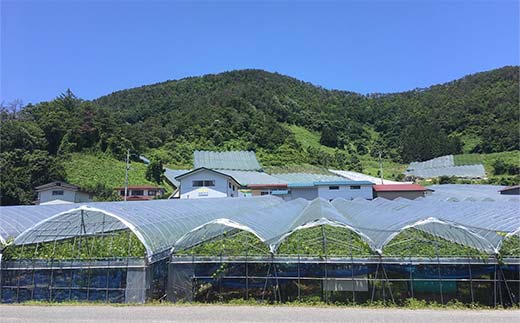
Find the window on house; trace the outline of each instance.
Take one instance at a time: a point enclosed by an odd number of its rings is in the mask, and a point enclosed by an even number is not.
[[[268,195],[271,193],[267,191],[263,191],[259,194],[263,196],[264,195]]]
[[[64,191],[62,190],[53,190],[52,193],[53,197],[54,196],[64,195]]]
[[[232,189],[234,192],[236,188],[235,189],[235,185],[234,186],[233,184]]]
[[[329,190],[339,190],[339,186],[335,185],[336,186],[329,186]]]
[[[148,196],[156,196],[157,193],[156,190],[148,190]]]
[[[353,190],[358,190],[362,187],[358,185],[354,185],[356,186],[350,186],[350,189]]]
[[[232,186],[231,182],[228,182],[228,186],[230,190],[232,187]]]
[[[144,195],[144,191],[142,190],[132,190],[132,194],[130,195],[137,196],[142,196]]]
[[[215,181],[213,180],[195,180],[192,182],[192,186],[195,187],[202,187],[215,186]]]
[[[121,190],[120,193],[121,196],[124,196],[125,194],[125,190]]]

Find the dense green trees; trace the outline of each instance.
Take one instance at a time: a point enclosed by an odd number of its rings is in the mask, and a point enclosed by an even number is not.
[[[0,172],[1,176],[0,185],[0,201],[1,205],[17,204],[29,204],[35,200],[34,187],[41,185],[54,180],[60,180],[64,178],[64,171],[62,166],[58,159],[51,155],[47,150],[48,144],[43,131],[34,122],[28,121],[24,121],[13,118],[8,118],[4,113],[0,122],[0,141],[1,145],[0,158]]]
[[[471,75],[449,83],[400,93],[362,95],[350,92],[327,90],[283,75],[257,70],[242,70],[160,83],[116,92],[92,101],[80,100],[69,89],[54,100],[18,109],[2,109],[1,149],[2,183],[2,203],[27,202],[30,188],[41,182],[62,177],[59,160],[74,152],[88,151],[108,153],[123,161],[128,148],[134,153],[156,154],[166,164],[190,168],[193,149],[222,150],[256,150],[265,165],[279,166],[302,163],[362,171],[358,156],[368,154],[376,158],[381,151],[385,158],[398,162],[421,161],[447,154],[455,154],[463,151],[492,152],[519,149],[519,67],[505,67],[500,69]],[[291,129],[291,125],[319,133],[322,147],[302,146]],[[48,168],[50,172],[38,175],[39,168]],[[156,172],[148,177],[155,180],[160,176]]]

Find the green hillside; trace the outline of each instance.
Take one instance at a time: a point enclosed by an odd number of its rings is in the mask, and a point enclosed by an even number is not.
[[[355,170],[377,175],[379,153],[383,156],[385,177],[397,178],[408,162],[426,160],[447,154],[480,153],[489,154],[519,150],[519,68],[512,65],[498,69],[471,75],[447,83],[400,93],[363,95],[351,92],[325,89],[284,75],[258,70],[240,70],[164,82],[115,92],[92,101],[82,100],[69,90],[50,101],[27,106],[15,113],[8,107],[2,107],[0,114],[1,127],[0,168],[3,177],[0,185],[1,205],[28,203],[35,197],[32,188],[54,179],[69,179],[83,185],[107,185],[122,178],[119,171],[87,175],[97,167],[89,155],[109,155],[115,160],[123,161],[128,148],[136,155],[154,156],[170,167],[191,168],[193,150],[254,150],[265,167],[282,170],[296,167],[326,169],[331,168]],[[457,163],[468,163],[472,157],[456,157]],[[506,174],[515,173],[516,165],[506,165]],[[494,162],[490,156],[484,163],[488,169]],[[78,154],[87,153],[84,162]]]
[[[96,186],[101,186],[110,191],[117,187],[124,187],[125,183],[125,162],[119,161],[111,156],[106,154],[73,153],[63,163],[65,170],[67,182],[81,187],[88,190],[96,190]],[[146,170],[146,165],[138,162],[132,162],[128,173],[129,185],[152,185],[157,186],[157,184],[147,180],[145,176]],[[168,185],[161,185],[166,189],[171,191]]]

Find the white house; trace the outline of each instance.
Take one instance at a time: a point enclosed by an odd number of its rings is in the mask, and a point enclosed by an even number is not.
[[[35,189],[38,195],[37,199],[36,204],[49,204],[50,201],[54,204],[63,202],[64,203],[75,203],[92,202],[93,196],[92,194],[87,192],[81,191],[79,187],[74,185],[69,184],[65,182],[59,181],[55,181],[36,187]]]
[[[180,183],[180,199],[195,198],[205,198],[228,197],[240,197],[240,191],[239,193],[240,185],[233,177],[218,171],[202,167],[180,175],[174,178]]]

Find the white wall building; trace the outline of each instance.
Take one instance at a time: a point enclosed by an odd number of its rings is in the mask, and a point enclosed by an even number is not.
[[[239,191],[240,185],[235,179],[230,176],[217,171],[205,168],[199,168],[178,176],[174,178],[180,182],[180,199],[195,198],[206,198],[229,197],[239,197],[240,195]]]
[[[373,198],[372,183],[367,181],[345,181],[323,182],[319,182],[291,184],[288,184],[291,199],[300,198],[304,198],[310,200],[320,197],[328,200],[332,200],[336,198],[351,199],[359,198],[371,200]]]
[[[44,204],[53,201],[57,202],[61,201],[66,202],[75,203],[92,202],[93,196],[89,193],[81,191],[79,187],[74,185],[59,181],[55,181],[50,183],[39,186],[35,188],[38,195],[36,203],[39,204]]]

